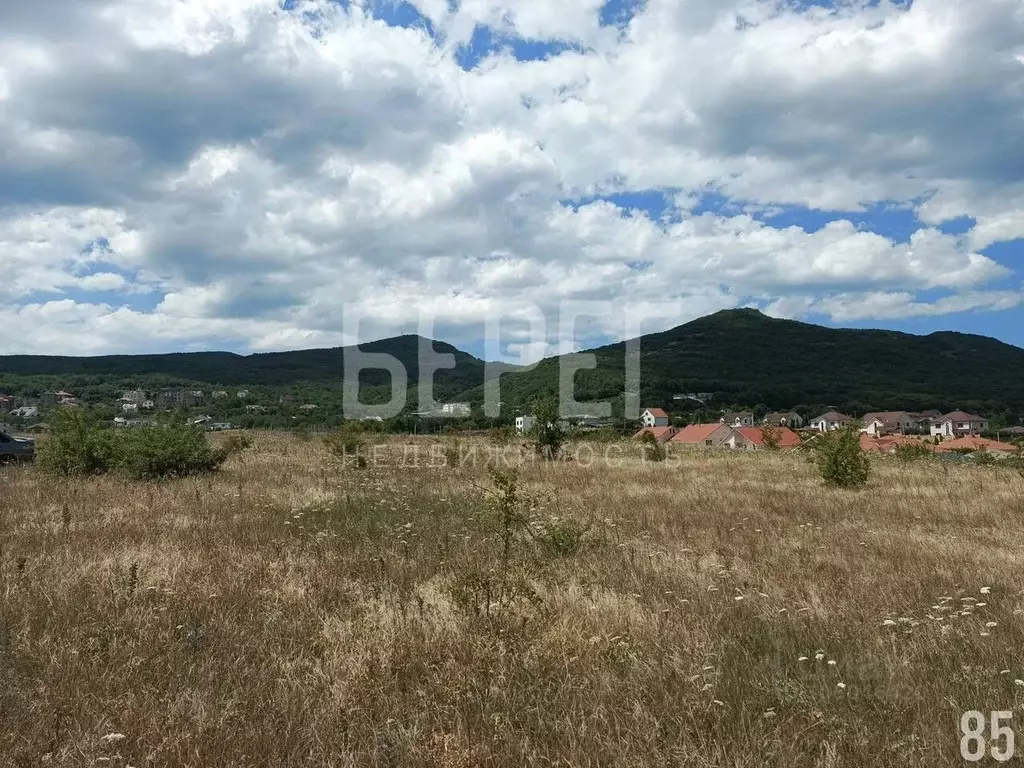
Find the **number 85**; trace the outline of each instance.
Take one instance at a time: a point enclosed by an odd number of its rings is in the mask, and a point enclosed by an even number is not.
[[[963,735],[960,741],[960,750],[964,761],[977,762],[985,758],[987,743],[984,733],[986,722],[984,713],[972,710],[963,713],[960,719],[960,730]],[[1002,739],[1002,746],[993,745],[990,750],[991,757],[998,762],[1008,762],[1015,754],[1015,734],[1009,723],[1013,715],[1011,711],[992,711],[989,718],[989,740],[995,742]]]

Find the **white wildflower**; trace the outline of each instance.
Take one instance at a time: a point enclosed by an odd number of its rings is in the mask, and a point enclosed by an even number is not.
[[[101,737],[101,741],[108,743],[112,743],[121,741],[126,739],[126,735],[122,733],[113,732]]]
[[[829,660],[827,663],[829,666],[834,667],[837,665],[837,661],[835,660]]]
[[[1020,679],[1014,679],[1014,684],[1018,686],[1024,687],[1024,680]]]
[[[992,628],[997,626],[997,622],[993,621],[988,621],[985,626],[989,628]]]
[[[798,662],[804,662],[809,660],[807,656],[802,656],[798,657]]]
[[[991,592],[991,587],[985,586],[980,589],[980,593],[983,594],[990,594]]]
[[[836,686],[839,689],[846,689],[846,684],[842,682],[838,682]]]

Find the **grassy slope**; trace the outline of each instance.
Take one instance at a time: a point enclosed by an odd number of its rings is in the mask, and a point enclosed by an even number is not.
[[[450,591],[499,567],[499,530],[477,487],[488,485],[482,467],[428,468],[429,445],[422,443],[418,468],[398,443],[387,449],[393,465],[342,473],[318,444],[266,436],[222,474],[206,480],[127,486],[109,478],[55,484],[28,468],[0,472],[0,591],[3,595],[0,655],[0,765],[84,765],[109,756],[111,765],[238,766],[312,765],[476,766],[960,766],[957,724],[962,709],[1009,709],[1024,702],[1021,660],[1024,575],[1018,565],[1024,479],[1000,468],[878,463],[869,488],[862,492],[827,491],[799,455],[688,455],[663,465],[586,466],[586,462],[525,468],[525,489],[539,498],[538,520],[554,514],[593,525],[581,553],[558,558],[521,539],[513,550],[512,570],[525,575],[539,597],[477,614]],[[116,731],[127,738],[109,744],[100,738]]]

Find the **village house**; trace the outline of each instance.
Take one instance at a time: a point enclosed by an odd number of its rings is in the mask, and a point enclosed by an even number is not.
[[[768,430],[757,427],[734,427],[722,442],[722,447],[726,447],[732,450],[743,450],[748,451],[765,450],[769,447],[770,439],[766,434]],[[800,445],[801,441],[798,435],[787,427],[771,427],[776,448],[791,448]]]
[[[39,414],[39,408],[35,406],[22,406],[22,407],[14,409],[10,412],[10,416],[23,419],[31,419],[38,418]]]
[[[530,431],[534,426],[536,422],[535,417],[523,415],[516,417],[515,424],[515,428],[518,433],[523,434]]]
[[[892,412],[875,412],[864,415],[860,432],[874,436],[878,436],[896,433],[903,434],[914,432],[920,430],[921,418],[909,412],[901,411]]]
[[[769,426],[794,428],[798,429],[803,427],[804,423],[804,419],[797,412],[776,412],[768,413],[763,420],[762,424]]]
[[[700,424],[690,425],[678,431],[670,438],[670,443],[701,449],[715,448],[720,446],[730,434],[733,428],[721,423],[712,424]]]
[[[863,432],[860,436],[860,446],[862,451],[870,453],[892,454],[901,446],[921,446],[928,450],[934,450],[934,444],[928,442],[925,438],[900,435],[889,435],[876,437]]]
[[[55,392],[46,392],[41,396],[39,401],[41,406],[55,406],[60,404],[65,400],[75,400],[75,396],[69,392],[63,391],[59,391]]]
[[[14,408],[14,396],[0,395],[0,413],[10,413]]]
[[[661,426],[659,427],[644,427],[635,434],[633,438],[641,438],[646,434],[651,434],[658,443],[668,443],[678,431],[676,428],[669,426]]]
[[[133,404],[137,407],[141,407],[147,398],[146,391],[139,389],[134,390],[127,390],[123,392],[120,401],[124,404]]]
[[[663,427],[669,425],[669,415],[663,409],[657,408],[645,408],[641,415],[641,421],[645,427]]]
[[[470,403],[464,402],[457,402],[455,403],[446,403],[441,406],[441,413],[446,416],[453,417],[467,417],[471,415],[471,407]]]
[[[721,421],[728,426],[735,427],[754,426],[755,418],[753,412],[747,411],[739,412],[726,412]]]
[[[855,420],[851,417],[833,410],[829,411],[814,419],[810,423],[810,428],[820,432],[824,432],[835,431],[841,429]]]
[[[953,438],[979,434],[989,430],[989,421],[980,416],[960,411],[955,411],[933,419],[929,430],[932,436],[947,438]]]

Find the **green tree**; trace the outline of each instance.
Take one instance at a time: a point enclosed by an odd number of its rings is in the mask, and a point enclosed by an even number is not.
[[[554,460],[559,457],[566,438],[565,429],[559,419],[557,404],[551,400],[546,400],[539,403],[534,410],[535,423],[531,431],[535,449],[538,455],[546,460]]]

